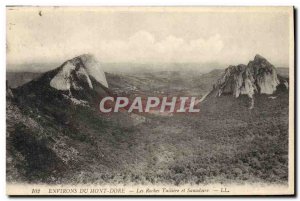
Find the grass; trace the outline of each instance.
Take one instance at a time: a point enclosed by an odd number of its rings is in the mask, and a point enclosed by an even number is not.
[[[30,107],[21,107],[24,115],[32,118],[45,129],[43,133],[38,133],[27,125],[16,123],[15,130],[8,139],[9,153],[14,159],[22,158],[22,162],[17,167],[21,175],[16,175],[12,180],[18,180],[22,177],[25,181],[36,182],[77,183],[120,183],[151,184],[163,183],[179,185],[187,183],[195,184],[236,182],[241,183],[258,182],[287,183],[288,177],[288,96],[287,92],[276,93],[277,99],[271,99],[265,95],[255,96],[255,106],[253,110],[249,110],[249,101],[247,97],[240,97],[236,99],[230,96],[210,97],[202,103],[200,113],[192,115],[175,115],[171,117],[149,116],[147,122],[135,126],[131,117],[124,113],[106,116],[97,112],[97,108],[92,107],[88,108],[63,104],[58,98],[51,101],[51,97],[47,97],[48,104],[30,103]],[[67,160],[61,155],[65,153]]]

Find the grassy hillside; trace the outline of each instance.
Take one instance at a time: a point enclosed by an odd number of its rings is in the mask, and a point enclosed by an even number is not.
[[[281,91],[271,97],[266,95],[255,96],[255,106],[253,110],[249,110],[249,99],[242,96],[236,99],[231,96],[209,97],[200,105],[201,109],[200,113],[176,115],[169,117],[146,115],[146,121],[137,123],[136,118],[126,113],[120,113],[105,115],[99,113],[96,102],[89,107],[77,106],[64,101],[59,95],[52,91],[47,91],[49,97],[35,94],[25,93],[18,99],[7,98],[7,181],[59,183],[121,183],[150,184],[165,183],[179,185],[187,183],[197,184],[217,182],[229,183],[234,182],[244,183],[259,182],[286,183],[288,178],[288,91]],[[215,70],[207,74],[199,75],[187,73],[183,74],[176,72],[162,72],[158,74],[150,73],[131,75],[122,75],[108,74],[107,77],[110,87],[120,93],[135,95],[141,93],[154,96],[162,92],[166,94],[187,94],[200,96],[210,90],[212,84],[222,71]]]

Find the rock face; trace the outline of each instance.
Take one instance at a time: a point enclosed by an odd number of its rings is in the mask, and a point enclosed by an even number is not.
[[[50,104],[56,99],[62,104],[66,102],[76,105],[88,106],[97,102],[99,98],[107,96],[110,91],[104,72],[95,57],[89,54],[84,54],[66,61],[60,66],[52,70],[45,72],[38,77],[23,85],[13,89],[13,93],[19,101],[38,101],[44,104],[46,102]]]
[[[56,69],[57,73],[50,81],[50,85],[51,87],[61,91],[67,92],[67,94],[63,94],[63,97],[71,102],[76,105],[89,106],[88,101],[84,100],[86,91],[95,89],[99,83],[105,88],[108,88],[108,84],[104,72],[99,63],[93,55],[88,54],[84,54],[76,57],[65,62],[58,68]]]
[[[50,86],[58,90],[81,90],[87,87],[93,89],[93,85],[90,77],[92,77],[104,86],[108,88],[108,84],[104,73],[99,63],[94,56],[87,54],[82,55],[67,61],[60,67],[58,72],[53,78],[50,82]]]
[[[247,66],[242,64],[235,66],[229,66],[225,71],[223,75],[217,82],[214,86],[214,90],[216,91],[216,95],[219,96],[228,94],[232,94],[236,98],[242,95],[246,95],[252,98],[255,93],[262,94],[273,94],[276,90],[278,85],[280,84],[275,67],[271,64],[263,57],[259,55],[256,55],[253,61],[250,61]]]

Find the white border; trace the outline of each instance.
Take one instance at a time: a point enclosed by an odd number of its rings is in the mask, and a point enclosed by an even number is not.
[[[11,0],[9,1],[0,1],[0,30],[1,37],[0,44],[1,42],[0,57],[1,66],[0,71],[0,91],[1,95],[0,102],[0,113],[1,117],[0,126],[0,130],[3,131],[0,136],[1,147],[0,156],[1,160],[0,167],[0,200],[6,200],[10,199],[5,195],[5,184],[6,186],[5,179],[5,142],[6,138],[5,129],[5,120],[6,116],[5,109],[5,85],[6,63],[5,40],[6,31],[5,5],[36,5],[47,6],[51,5],[70,6],[225,6],[289,6],[293,5],[299,9],[300,5],[300,0],[287,0],[283,1],[269,0],[253,0],[249,1],[231,0],[224,1],[220,0],[174,0],[170,1],[156,0],[104,0],[100,1],[88,0],[74,0],[72,1],[66,0]],[[50,200],[53,198],[35,198],[35,200]],[[88,200],[88,198],[71,198],[77,200]],[[299,94],[300,89],[298,83],[297,90],[297,94]],[[297,145],[299,145],[299,135],[297,138]],[[258,200],[265,200],[265,198],[258,198]],[[297,28],[299,25],[299,20],[297,20]],[[300,73],[298,69],[297,74],[297,78]],[[298,192],[299,186],[298,184],[297,187],[296,192]],[[299,54],[298,50],[296,57],[298,58]],[[299,154],[297,154],[297,161],[299,158]],[[219,198],[212,198],[212,200],[216,200]],[[299,100],[297,96],[297,103],[299,103]],[[298,124],[300,120],[298,118],[297,123]],[[33,198],[25,198],[30,200]],[[108,198],[100,198],[103,199],[110,199]],[[283,199],[289,199],[288,197]]]
[[[64,0],[11,0],[5,3],[11,5],[44,5],[42,6],[51,5],[58,5],[63,6],[61,5],[70,6],[70,5],[77,6],[84,6],[82,5],[89,6],[189,6],[187,5],[194,6],[236,6],[289,6],[297,4],[297,0],[284,0],[286,1],[272,0],[267,1],[261,0],[242,1],[238,0],[227,0],[226,2],[222,0],[164,0],[106,0],[102,0],[98,1],[94,0],[74,0],[72,1]]]

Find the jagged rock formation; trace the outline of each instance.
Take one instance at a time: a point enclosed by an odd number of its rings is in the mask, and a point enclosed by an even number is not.
[[[279,80],[275,67],[270,63],[263,57],[259,55],[256,55],[253,61],[250,61],[247,66],[242,64],[235,66],[229,66],[225,71],[223,75],[217,82],[214,86],[214,90],[216,91],[216,95],[219,96],[227,94],[231,94],[236,98],[242,95],[246,95],[252,98],[255,93],[260,94],[273,94],[276,90],[279,85],[282,81],[287,88],[288,84],[287,81]]]
[[[94,104],[98,101],[100,97],[106,97],[110,92],[105,75],[101,67],[95,57],[89,54],[83,54],[65,62],[59,67],[42,74],[33,80],[19,87],[15,88],[12,92],[17,95],[17,99],[22,99],[18,101],[29,101],[29,99],[35,100],[37,99],[41,102],[46,102],[52,103],[55,99],[62,103],[66,101],[74,105],[90,106],[90,104]]]
[[[78,98],[75,94],[79,95],[81,93],[78,91],[88,90],[86,89],[93,90],[96,81],[96,84],[100,84],[106,88],[108,88],[108,84],[103,70],[94,56],[89,54],[83,54],[67,61],[63,63],[60,67],[56,69],[58,71],[56,75],[52,78],[50,82],[50,86],[58,90],[63,91],[68,91],[68,95],[64,94],[64,98],[70,100],[73,104],[85,106],[88,106],[88,102],[85,100],[81,100],[82,97]],[[93,83],[93,79],[94,80],[94,86]]]
[[[68,90],[73,89],[78,90],[82,90],[85,86],[93,89],[93,85],[90,76],[94,77],[96,81],[97,81],[103,85],[108,88],[108,84],[104,73],[95,57],[89,54],[86,54],[79,56],[67,61],[59,68],[59,72],[53,78],[50,82],[50,86],[59,90]]]

